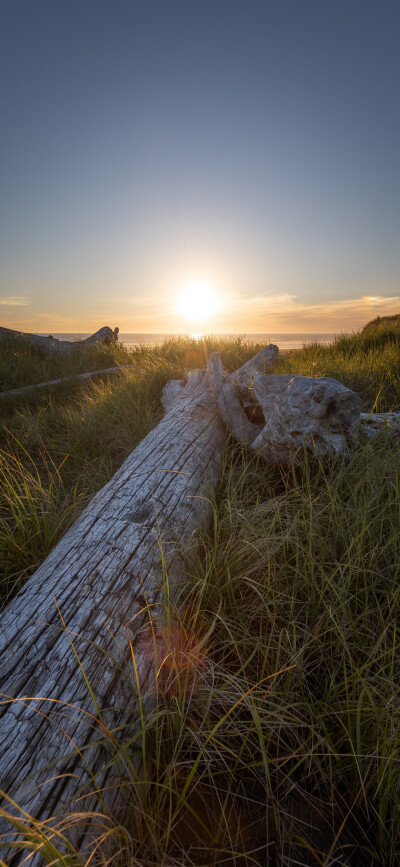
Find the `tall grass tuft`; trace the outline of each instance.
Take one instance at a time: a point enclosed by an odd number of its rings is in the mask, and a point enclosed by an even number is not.
[[[153,678],[140,698],[142,710],[134,730],[118,732],[118,749],[104,755],[120,769],[119,785],[124,792],[125,808],[119,815],[100,804],[92,817],[76,801],[71,814],[54,819],[54,832],[21,816],[25,853],[40,846],[48,863],[79,865],[225,865],[397,865],[400,848],[400,685],[398,676],[400,461],[398,442],[383,433],[342,458],[317,459],[305,454],[300,466],[285,469],[263,465],[232,442],[227,442],[220,490],[211,504],[211,524],[194,535],[191,549],[182,552],[186,571],[156,624],[150,619],[138,638],[153,659]],[[84,498],[112,472],[125,453],[160,416],[159,396],[163,380],[183,373],[193,346],[181,340],[151,354],[142,352],[129,372],[109,383],[92,384],[65,404],[53,402],[39,411],[19,409],[9,429],[20,445],[6,432],[9,502],[2,505],[2,517],[13,527],[24,521],[50,542],[63,528],[58,525],[63,513],[67,523]],[[367,409],[398,407],[399,345],[391,340],[378,347],[357,335],[339,339],[330,347],[309,346],[276,362],[275,371],[335,376],[361,392]],[[246,360],[248,346],[221,346],[233,366]],[[92,821],[90,846],[85,851],[75,845],[76,829]],[[46,515],[40,486],[47,477],[49,521],[29,516],[31,508]],[[17,489],[25,510],[20,518],[10,480],[22,473]],[[133,773],[139,756],[143,766],[152,770],[147,785]],[[12,580],[21,580],[32,565],[14,561]],[[69,458],[62,464],[62,430],[66,430]],[[52,511],[52,496],[60,504],[67,495],[66,508]],[[37,506],[29,506],[38,472]],[[136,695],[134,658],[129,675]],[[27,541],[25,557],[35,550],[33,541]],[[76,503],[71,497],[71,485],[76,484]],[[216,347],[210,339],[206,352]],[[128,418],[138,418],[130,429]]]
[[[0,391],[17,388],[38,383],[75,375],[82,373],[124,364],[129,364],[132,360],[131,354],[122,344],[116,343],[104,344],[87,347],[76,345],[67,353],[60,351],[47,358],[37,349],[22,338],[14,340],[9,344],[0,342]]]
[[[230,369],[239,366],[254,353],[253,345],[239,340],[228,339],[218,344],[215,338],[199,341],[184,338],[166,342],[164,347],[153,349],[140,348],[131,354],[115,345],[98,349],[103,354],[125,352],[129,359],[129,367],[108,379],[88,381],[78,386],[44,393],[28,399],[24,396],[5,406],[0,402],[4,423],[0,431],[0,465],[3,483],[0,493],[0,595],[3,605],[38,566],[88,501],[110,478],[130,452],[162,417],[163,411],[160,401],[163,386],[170,379],[181,378],[193,367],[203,366],[209,354],[219,346]],[[13,347],[13,363],[17,368],[19,347]],[[75,360],[73,355],[65,359],[74,369]],[[78,354],[82,361],[83,349],[77,349]],[[91,361],[93,353],[91,349],[87,355]]]

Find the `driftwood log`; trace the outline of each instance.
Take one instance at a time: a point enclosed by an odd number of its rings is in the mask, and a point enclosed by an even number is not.
[[[217,411],[212,379],[209,372],[190,375],[186,385],[181,384],[178,402],[167,399],[168,412],[160,423],[131,454],[109,483],[95,496],[85,511],[2,614],[0,646],[0,690],[2,694],[0,733],[1,788],[27,812],[39,820],[78,809],[92,809],[97,801],[92,797],[76,806],[72,800],[80,788],[112,785],[114,770],[103,771],[105,753],[100,740],[107,741],[100,721],[112,732],[120,726],[138,730],[139,706],[131,687],[135,680],[129,646],[149,613],[137,614],[146,604],[161,596],[167,570],[171,588],[179,575],[179,549],[190,544],[191,537],[207,510],[207,497],[218,481],[224,430]],[[141,655],[139,646],[135,654],[139,680],[143,685],[152,663],[148,653]],[[10,832],[10,827],[0,823],[0,833]],[[123,672],[131,669],[131,681]],[[85,681],[90,684],[95,704]],[[39,856],[29,863],[41,863]]]
[[[58,352],[71,352],[75,347],[80,346],[84,347],[93,346],[104,343],[109,343],[117,341],[119,330],[117,327],[113,330],[106,325],[89,337],[79,341],[62,341],[50,335],[46,337],[35,334],[26,333],[9,329],[4,327],[0,327],[0,343],[9,345],[22,340],[34,348],[38,353],[44,357],[48,357]]]
[[[69,384],[83,380],[86,380],[96,378],[102,375],[105,376],[111,375],[120,371],[128,369],[129,365],[119,365],[117,366],[100,370],[93,371],[72,376],[26,386],[15,389],[10,389],[0,393],[0,398],[17,397],[42,390],[43,389],[56,387],[63,384]]]
[[[0,727],[0,764],[3,771],[1,787],[29,814],[40,820],[74,811],[76,797],[99,787],[113,787],[116,771],[104,766],[105,725],[115,741],[140,730],[138,701],[133,676],[128,677],[130,639],[135,647],[138,684],[145,686],[154,663],[137,637],[147,613],[145,605],[163,597],[167,572],[169,592],[181,578],[180,549],[189,545],[193,532],[207,513],[207,497],[218,481],[225,427],[268,461],[288,461],[306,448],[318,453],[339,452],[356,440],[361,420],[361,398],[333,379],[265,374],[277,356],[277,347],[267,347],[235,374],[227,375],[218,356],[211,356],[208,369],[189,376],[187,381],[170,381],[163,391],[165,418],[132,453],[109,483],[97,494],[82,515],[7,608],[1,618],[0,657],[1,722]],[[85,810],[95,809],[97,796],[90,793],[78,808]],[[108,802],[111,809],[118,807],[119,787]],[[0,832],[11,837],[9,824],[0,822]],[[40,864],[40,857],[35,855],[30,864]]]

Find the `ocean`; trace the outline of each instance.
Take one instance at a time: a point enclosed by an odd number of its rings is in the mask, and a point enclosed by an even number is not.
[[[304,345],[316,342],[326,344],[333,342],[336,334],[328,333],[299,333],[295,334],[277,333],[272,332],[268,334],[244,334],[240,336],[247,340],[266,345],[270,343],[276,344],[280,350],[286,350],[302,348]],[[145,333],[119,333],[119,341],[128,348],[133,348],[139,346],[154,346],[159,345],[171,337],[188,336],[187,334]],[[90,333],[58,333],[52,332],[53,336],[59,339],[75,341],[89,337]],[[215,337],[238,337],[238,334],[216,334]],[[200,340],[203,336],[197,333],[188,335]],[[45,336],[49,335],[41,333]]]

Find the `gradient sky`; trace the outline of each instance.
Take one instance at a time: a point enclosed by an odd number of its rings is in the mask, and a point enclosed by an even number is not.
[[[386,0],[135,0],[2,0],[0,8],[0,324],[29,331],[93,331],[104,323],[130,332],[175,332],[196,329],[196,322],[178,312],[179,291],[188,283],[205,281],[219,293],[219,311],[201,326],[213,332],[333,332],[356,329],[373,317],[400,311],[400,2]]]

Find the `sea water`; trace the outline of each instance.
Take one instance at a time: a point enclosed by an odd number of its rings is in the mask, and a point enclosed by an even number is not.
[[[297,349],[311,343],[328,344],[334,341],[335,333],[295,333],[291,334],[270,332],[257,334],[241,334],[240,337],[249,341],[266,345],[270,343],[276,344],[281,350]],[[161,333],[119,333],[119,342],[128,348],[143,346],[153,347],[161,344],[172,337],[192,337],[201,341],[203,335],[198,333],[194,334],[180,333],[173,334]],[[58,339],[75,341],[84,339],[91,335],[87,333],[56,333],[51,334]],[[223,338],[229,337],[238,338],[239,334],[216,334],[212,336]]]

